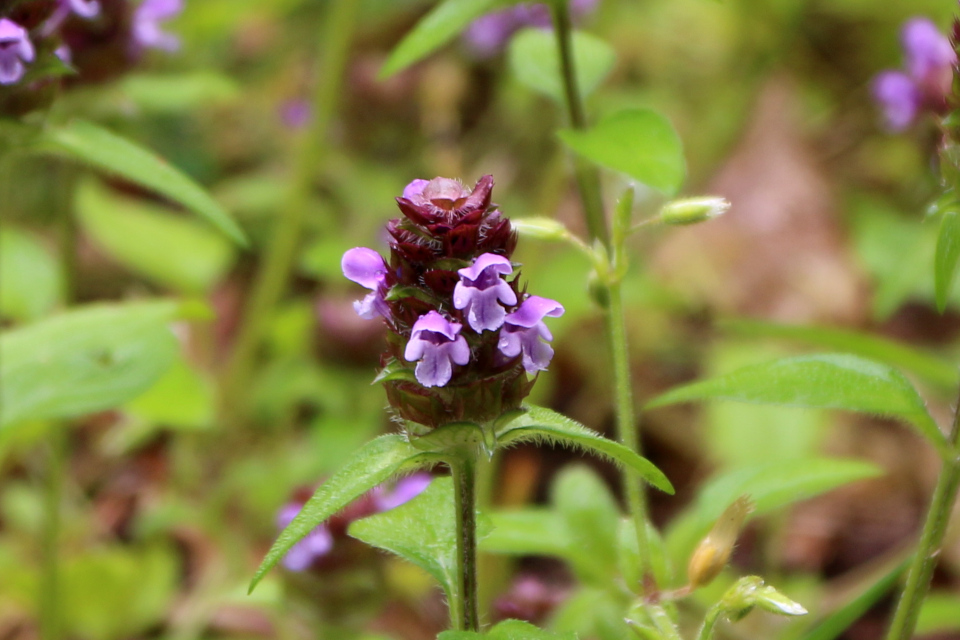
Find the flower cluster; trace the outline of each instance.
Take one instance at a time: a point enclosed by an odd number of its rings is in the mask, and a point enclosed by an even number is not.
[[[468,49],[476,56],[482,58],[491,57],[503,49],[515,33],[526,27],[547,28],[552,24],[548,6],[542,3],[523,3],[486,14],[475,20],[470,24],[464,34],[464,40]],[[593,12],[597,4],[597,0],[570,0],[570,11],[575,21]]]
[[[953,70],[957,63],[957,54],[949,39],[941,33],[931,21],[925,18],[912,18],[904,26],[901,33],[901,42],[905,56],[905,71],[889,70],[882,72],[874,78],[872,86],[873,95],[883,111],[886,122],[891,130],[900,131],[909,127],[923,111],[941,113],[946,110],[952,84]]]
[[[424,491],[433,479],[428,473],[418,473],[397,481],[393,487],[388,489],[382,485],[376,487],[353,502],[342,512],[317,526],[305,537],[290,549],[284,558],[283,565],[291,571],[303,571],[323,562],[335,549],[336,541],[344,538],[351,522],[371,515],[388,511],[408,502]],[[305,497],[286,504],[277,515],[277,525],[280,530],[285,529],[302,509],[305,503]]]
[[[88,65],[124,69],[147,48],[157,48],[169,51],[179,48],[179,39],[161,29],[162,23],[178,15],[183,10],[183,0],[144,0],[136,5],[127,0],[24,0],[8,12],[0,11],[0,86],[17,85],[27,76],[31,66],[40,62],[44,55],[57,56],[63,63],[76,65],[83,75]],[[94,69],[91,74],[96,81],[112,74],[102,69]]]
[[[356,312],[363,318],[383,317],[389,329],[388,350],[381,362],[389,400],[401,417],[422,425],[433,426],[465,419],[486,421],[518,407],[533,383],[526,376],[546,369],[552,357],[551,334],[542,320],[564,314],[560,303],[519,290],[511,257],[517,238],[508,221],[491,202],[492,176],[483,176],[472,190],[452,179],[414,180],[397,200],[404,217],[389,221],[390,265],[377,252],[360,246],[344,253],[342,264],[344,276],[371,291],[364,299],[355,303]]]

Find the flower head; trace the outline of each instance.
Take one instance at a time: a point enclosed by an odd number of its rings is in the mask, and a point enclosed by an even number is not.
[[[19,82],[26,72],[25,63],[33,62],[35,55],[34,48],[25,29],[11,20],[4,18],[0,18],[0,85],[9,85]]]
[[[545,370],[553,357],[554,351],[545,341],[551,341],[553,336],[542,320],[545,316],[558,317],[563,315],[565,309],[555,301],[538,296],[529,296],[516,311],[506,316],[503,328],[501,329],[498,347],[501,353],[508,358],[514,358],[522,353],[524,369],[529,373]]]
[[[452,374],[452,364],[466,365],[470,357],[470,350],[464,338],[460,334],[463,325],[447,320],[436,311],[432,311],[419,318],[412,328],[410,339],[404,352],[404,358],[410,362],[418,362],[415,372],[416,379],[425,387],[444,386],[449,382]]]
[[[515,292],[501,276],[508,275],[514,270],[508,258],[494,254],[486,253],[478,257],[474,264],[469,267],[458,270],[460,280],[455,287],[453,297],[454,307],[466,311],[468,324],[477,332],[498,329],[503,323],[505,315],[504,307],[499,302],[509,306],[517,304],[517,297]]]
[[[161,23],[169,20],[180,14],[183,9],[183,0],[144,0],[134,12],[132,29],[133,45],[135,49],[155,48],[167,51],[175,51],[180,47],[179,37],[161,30]]]
[[[354,309],[362,318],[371,319],[377,316],[389,317],[389,309],[386,305],[380,290],[385,278],[387,267],[383,259],[378,253],[371,249],[363,247],[357,247],[347,251],[342,258],[341,265],[345,277],[372,291],[363,300],[354,302]]]

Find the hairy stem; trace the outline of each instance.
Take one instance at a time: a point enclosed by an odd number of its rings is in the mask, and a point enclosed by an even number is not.
[[[263,337],[275,308],[285,291],[301,236],[304,214],[309,204],[312,181],[323,161],[326,149],[325,138],[337,104],[359,4],[356,0],[335,0],[329,4],[328,14],[323,22],[320,37],[323,49],[316,72],[317,82],[313,99],[312,122],[300,146],[286,198],[269,245],[254,282],[252,292],[245,308],[241,327],[225,373],[221,400],[224,420],[231,422],[243,413],[240,409]]]
[[[721,606],[718,604],[710,608],[706,613],[703,624],[700,629],[697,640],[711,640],[713,636],[715,626],[721,612]]]
[[[928,591],[933,572],[937,564],[943,540],[960,484],[960,436],[960,397],[958,397],[949,439],[954,451],[951,459],[943,462],[941,470],[917,549],[910,566],[906,582],[887,636],[887,640],[908,640],[913,635],[921,607]]]
[[[568,4],[564,2],[552,2],[551,6],[558,50],[560,57],[565,99],[571,124],[574,129],[583,130],[588,128],[582,96],[579,88],[573,56],[572,27]],[[609,234],[603,210],[599,172],[591,163],[577,157],[574,161],[574,170],[582,200],[585,218],[591,240],[598,239],[609,248]]]
[[[454,629],[468,631],[479,631],[477,575],[476,502],[476,460],[472,452],[457,457],[449,463],[454,485],[458,563],[457,564],[457,589],[450,602],[451,623]]]

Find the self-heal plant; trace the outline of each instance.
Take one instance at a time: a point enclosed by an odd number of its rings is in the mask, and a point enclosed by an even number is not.
[[[25,64],[33,61],[35,55],[33,46],[26,30],[11,20],[2,17],[0,21],[0,85],[9,85],[19,82],[26,72]]]

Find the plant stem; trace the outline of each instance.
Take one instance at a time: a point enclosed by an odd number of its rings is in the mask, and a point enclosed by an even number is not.
[[[950,433],[949,440],[954,450],[952,459],[943,461],[941,470],[917,549],[910,566],[905,586],[887,636],[887,640],[907,640],[912,637],[923,602],[929,589],[930,582],[940,554],[943,540],[960,484],[960,397],[958,397]]]
[[[712,639],[715,626],[721,612],[721,606],[718,604],[711,607],[707,612],[704,618],[704,621],[696,640],[710,640]]]
[[[328,14],[323,22],[320,37],[323,47],[317,68],[317,82],[313,99],[312,122],[300,146],[283,208],[264,258],[254,282],[253,289],[244,311],[244,318],[224,378],[221,402],[225,421],[231,421],[241,414],[240,405],[247,393],[249,378],[253,371],[259,349],[275,308],[285,291],[301,236],[305,211],[308,207],[313,178],[323,163],[326,149],[326,137],[340,94],[346,61],[354,30],[359,3],[355,0],[335,0],[329,4]]]
[[[579,88],[573,56],[572,27],[568,4],[563,1],[555,1],[550,4],[552,12],[556,38],[560,58],[565,97],[570,122],[574,129],[583,130],[588,128],[582,96]],[[574,169],[583,205],[589,235],[591,240],[599,239],[609,249],[609,234],[603,210],[599,172],[592,164],[576,156],[574,160]]]
[[[475,453],[466,452],[449,462],[453,480],[456,516],[456,528],[458,561],[457,566],[457,590],[450,602],[451,623],[454,629],[468,631],[479,631],[477,573],[476,504],[476,464]]]
[[[665,640],[683,640],[676,626],[665,609],[661,606],[657,605],[647,607],[648,614],[659,632],[661,637]]]
[[[618,436],[622,443],[636,453],[642,456],[642,446],[637,433],[634,410],[632,384],[629,362],[629,354],[622,300],[621,284],[616,282],[608,285],[609,304],[605,320],[614,366],[616,409]],[[646,501],[639,475],[632,471],[624,470],[625,489],[629,510],[634,522],[640,562],[641,576],[644,581],[653,580],[650,566],[650,553],[647,532],[648,513]]]

